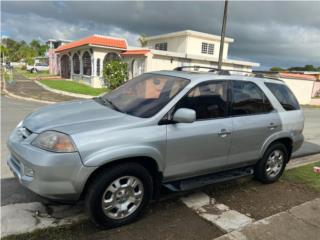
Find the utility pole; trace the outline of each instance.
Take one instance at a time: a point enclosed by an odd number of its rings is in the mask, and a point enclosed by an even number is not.
[[[227,17],[228,1],[229,0],[225,0],[224,10],[223,21],[221,33],[220,45],[219,54],[218,69],[221,70],[222,68],[223,53],[224,47],[225,32],[226,28]]]

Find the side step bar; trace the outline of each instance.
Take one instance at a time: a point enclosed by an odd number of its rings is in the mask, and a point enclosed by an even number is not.
[[[210,184],[222,182],[234,179],[241,177],[252,175],[254,172],[253,167],[245,167],[247,168],[242,168],[211,174],[200,176],[195,177],[187,179],[170,182],[164,184],[165,187],[172,191],[184,191],[202,187]]]

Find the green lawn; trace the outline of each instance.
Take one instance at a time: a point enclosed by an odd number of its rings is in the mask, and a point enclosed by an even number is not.
[[[54,76],[58,77],[58,76],[50,74],[49,71],[43,71],[36,73],[31,73],[30,71],[24,70],[17,68],[15,68],[14,71],[14,73],[22,75],[27,78],[36,78],[40,77],[38,78],[45,77],[54,77]]]
[[[103,93],[108,91],[108,89],[106,88],[93,88],[87,85],[79,83],[73,81],[59,80],[40,80],[41,83],[51,88],[68,92],[73,93],[89,95],[93,96],[97,96]]]
[[[316,166],[320,166],[320,162],[316,162],[318,163],[311,164],[296,168],[292,169],[286,171],[283,177],[284,180],[293,182],[297,183],[301,183],[305,184],[318,191],[320,191],[320,174],[318,173],[313,172],[313,167]]]

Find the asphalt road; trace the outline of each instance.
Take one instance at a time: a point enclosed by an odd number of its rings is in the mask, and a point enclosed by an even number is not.
[[[11,173],[6,164],[6,156],[9,154],[5,144],[11,130],[29,113],[40,107],[46,105],[44,104],[19,100],[2,96],[1,97],[1,168],[1,187],[2,193],[1,200],[1,205],[20,202],[27,202],[34,201],[40,198],[26,189],[20,186]],[[319,153],[320,151],[320,109],[304,109],[305,117],[306,117],[304,133],[305,137],[305,142],[300,150],[295,153],[292,157],[297,157],[310,154]]]

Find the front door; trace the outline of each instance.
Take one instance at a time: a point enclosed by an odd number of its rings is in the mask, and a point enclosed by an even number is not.
[[[69,56],[67,55],[63,55],[61,58],[61,77],[64,78],[69,79],[70,77],[70,65]]]
[[[167,125],[167,144],[166,167],[164,174],[168,180],[183,177],[208,173],[216,169],[221,169],[227,165],[228,157],[228,153],[230,146],[230,139],[232,127],[232,120],[227,117],[227,82],[223,81],[211,81],[202,83],[194,88],[184,97],[180,101],[176,106],[175,110],[182,108],[188,108],[196,111],[196,121],[192,123],[179,123]]]

